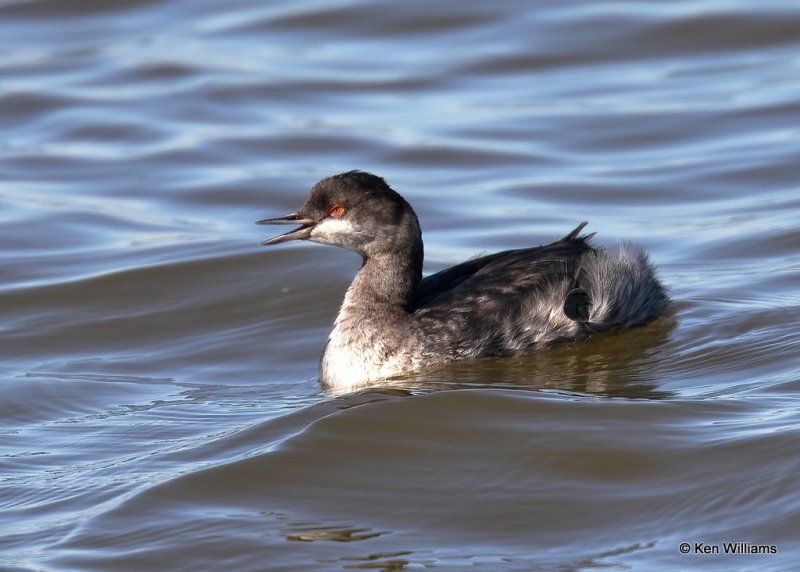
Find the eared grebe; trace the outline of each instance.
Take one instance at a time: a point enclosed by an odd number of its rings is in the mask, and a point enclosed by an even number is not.
[[[360,253],[364,262],[347,291],[320,362],[321,382],[332,389],[362,386],[406,372],[462,359],[504,354],[537,347],[559,340],[579,339],[591,333],[640,325],[664,313],[670,301],[643,249],[624,244],[614,251],[592,247],[588,241],[593,235],[580,235],[585,222],[561,239],[545,246],[505,251],[467,261],[422,279],[423,244],[419,222],[410,205],[379,176],[355,170],[322,179],[312,188],[301,209],[289,215],[263,220],[257,224],[299,224],[298,228],[266,240],[263,246],[301,239],[345,248]]]

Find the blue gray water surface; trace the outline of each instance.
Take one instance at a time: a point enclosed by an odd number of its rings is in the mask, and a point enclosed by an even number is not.
[[[800,412],[800,7],[783,1],[563,2],[446,2],[127,0],[5,0],[0,8],[0,567],[12,570],[568,570],[617,569],[787,570],[800,559]],[[345,289],[360,264],[355,255],[307,243],[262,250],[263,229],[252,222],[294,210],[316,179],[355,167],[379,173],[415,206],[424,229],[427,273],[475,255],[551,241],[588,219],[600,245],[632,240],[648,248],[676,302],[674,313],[639,330],[572,343],[539,354],[470,363],[413,376],[361,394],[325,395],[318,382],[317,360]],[[725,542],[738,542],[767,554],[725,554]]]

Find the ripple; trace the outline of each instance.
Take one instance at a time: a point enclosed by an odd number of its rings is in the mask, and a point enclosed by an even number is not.
[[[67,569],[249,568],[324,569],[348,567],[474,569],[680,568],[689,562],[675,550],[682,541],[777,543],[778,555],[737,559],[733,567],[785,569],[797,560],[796,448],[798,375],[797,212],[798,10],[782,2],[762,2],[755,8],[718,1],[527,6],[520,2],[452,7],[416,0],[410,5],[320,2],[233,3],[133,0],[118,2],[36,0],[3,2],[3,72],[0,208],[0,332],[2,497],[10,509],[2,524],[1,567]],[[326,397],[318,382],[318,358],[343,295],[359,263],[357,255],[304,244],[271,251],[255,246],[264,236],[253,220],[294,210],[317,178],[356,167],[381,173],[414,204],[424,225],[429,273],[479,253],[547,242],[588,219],[602,246],[629,239],[649,249],[676,301],[674,314],[647,327],[520,356],[459,364],[394,381],[382,390]],[[707,563],[730,569],[731,559]]]
[[[402,537],[410,562],[444,558],[448,551],[436,551],[436,539],[454,535],[473,546],[484,546],[482,554],[500,554],[512,561],[541,543],[553,547],[551,539],[561,531],[595,530],[597,518],[613,527],[579,552],[586,558],[629,553],[623,537],[643,538],[639,545],[657,553],[655,538],[663,538],[651,523],[671,523],[679,530],[685,520],[724,522],[730,535],[740,527],[729,516],[741,510],[770,505],[773,519],[792,513],[793,507],[779,506],[791,481],[790,473],[774,471],[769,460],[782,459],[796,432],[794,428],[779,442],[765,434],[759,437],[749,434],[750,422],[741,403],[688,401],[663,404],[564,399],[557,396],[531,396],[495,391],[452,391],[406,398],[364,396],[359,405],[333,411],[314,406],[318,418],[273,451],[191,474],[146,491],[89,525],[68,543],[74,556],[99,542],[105,544],[120,535],[147,540],[159,531],[145,530],[138,514],[158,508],[160,526],[167,526],[181,537],[209,528],[219,509],[236,521],[253,523],[276,519],[291,541],[357,540],[370,544],[372,553],[381,553],[392,536]],[[195,526],[190,530],[175,521],[177,509],[190,499],[205,499],[192,501]],[[796,414],[771,419],[773,427],[796,427]],[[610,497],[623,510],[595,512],[595,505]],[[740,462],[743,447],[760,460],[743,469]],[[255,548],[256,552],[275,549],[282,558],[293,550],[290,545]],[[338,552],[320,543],[318,557],[329,558]],[[409,490],[420,501],[411,508],[403,504]],[[739,438],[720,438],[734,428],[742,428]],[[152,543],[148,558],[155,558],[160,549]],[[494,540],[500,527],[504,551]],[[502,505],[502,523],[492,518]],[[745,486],[732,492],[732,480]],[[334,521],[359,524],[322,524]]]

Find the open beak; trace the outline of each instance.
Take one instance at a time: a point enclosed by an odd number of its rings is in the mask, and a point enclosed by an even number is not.
[[[271,245],[294,240],[301,240],[308,239],[317,222],[296,213],[292,213],[285,216],[261,220],[256,223],[260,225],[273,224],[300,224],[298,228],[278,235],[261,242],[260,245]]]

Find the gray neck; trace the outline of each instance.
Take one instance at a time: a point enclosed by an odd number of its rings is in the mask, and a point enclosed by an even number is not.
[[[341,311],[358,314],[387,313],[406,313],[411,311],[421,277],[422,269],[422,247],[403,254],[395,252],[386,253],[365,257],[362,266],[348,290]]]

